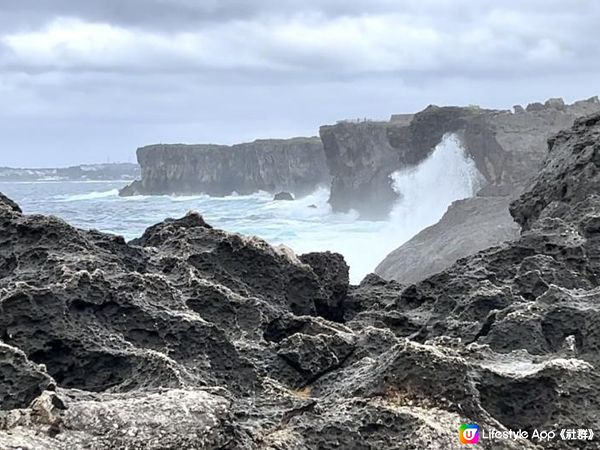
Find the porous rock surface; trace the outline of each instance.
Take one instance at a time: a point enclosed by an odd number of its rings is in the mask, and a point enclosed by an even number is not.
[[[511,206],[514,216],[525,229],[520,239],[458,261],[450,268],[417,284],[406,285],[370,274],[359,286],[347,286],[347,268],[340,256],[329,253],[295,256],[288,248],[272,248],[262,240],[216,230],[195,213],[150,227],[140,239],[127,244],[120,237],[75,229],[58,218],[24,215],[4,198],[0,199],[0,391],[4,411],[0,412],[0,449],[262,449],[266,450],[383,449],[459,449],[458,428],[461,423],[477,423],[484,431],[584,429],[600,430],[600,211],[598,188],[600,164],[600,114],[580,121],[553,141],[549,162],[530,190]],[[600,448],[598,440],[586,441],[480,440],[479,449]]]

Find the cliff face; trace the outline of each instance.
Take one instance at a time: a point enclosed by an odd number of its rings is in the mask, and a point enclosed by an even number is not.
[[[318,138],[298,138],[287,140],[260,140],[250,143],[231,146],[209,145],[153,145],[138,149],[137,156],[142,171],[140,180],[120,191],[123,196],[142,194],[179,194],[202,193],[218,196],[227,195],[232,193],[247,194],[263,190],[270,192],[288,191],[300,195],[313,191],[320,184],[329,184],[329,178],[322,145]]]
[[[484,249],[518,237],[519,229],[508,212],[508,204],[519,195],[542,166],[547,154],[547,139],[559,131],[571,126],[576,118],[600,110],[600,103],[594,98],[567,106],[559,100],[550,100],[545,105],[537,104],[526,109],[515,107],[515,113],[504,111],[474,111],[453,124],[459,126],[458,131],[467,152],[474,160],[480,172],[485,176],[487,183],[477,194],[475,198],[463,200],[450,205],[447,212],[438,223],[428,228],[388,255],[375,269],[376,273],[386,278],[409,283],[421,280],[448,267],[458,259]],[[427,115],[443,113],[444,108],[433,109]]]
[[[332,126],[324,126],[319,129],[332,179],[330,202],[334,211],[346,212],[350,209],[356,209],[364,218],[385,219],[399,195],[392,189],[391,174],[399,169],[416,165],[428,156],[446,132],[458,129],[464,122],[463,117],[470,114],[470,110],[463,108],[444,108],[430,107],[424,111],[413,116],[393,116],[391,122],[341,122]]]
[[[464,148],[488,182],[488,186],[483,192],[484,196],[520,192],[532,175],[540,167],[545,155],[547,139],[553,134],[572,125],[575,118],[600,110],[597,97],[589,100],[567,105],[559,99],[550,100],[544,105],[530,105],[526,110],[516,106],[515,112],[480,109],[476,107],[443,107],[431,106],[414,115],[393,115],[391,122],[341,122],[335,125],[321,127],[320,133],[332,178],[330,203],[335,211],[357,210],[364,218],[385,219],[399,195],[392,189],[391,174],[397,170],[416,165],[428,157],[446,133],[456,133],[461,137]]]
[[[477,423],[485,434],[521,429],[530,433],[528,439],[480,439],[479,447],[488,450],[598,448],[598,437],[580,436],[571,441],[559,439],[560,429],[600,429],[600,161],[600,114],[584,119],[552,141],[549,161],[528,191],[510,207],[525,231],[518,240],[464,259],[442,272],[409,287],[371,275],[358,286],[348,286],[348,268],[339,254],[313,253],[297,257],[286,248],[273,248],[262,240],[214,229],[196,213],[157,224],[129,244],[117,236],[73,228],[58,218],[23,214],[13,202],[0,196],[0,448],[81,449],[214,449],[265,450],[458,448],[457,430],[461,423]],[[534,429],[558,432],[556,438],[544,442],[530,434]]]

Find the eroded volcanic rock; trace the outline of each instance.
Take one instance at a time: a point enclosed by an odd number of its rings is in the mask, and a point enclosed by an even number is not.
[[[195,213],[153,226],[132,243],[100,232],[77,230],[56,217],[26,216],[0,196],[0,396],[5,411],[0,412],[0,448],[61,449],[249,449],[279,450],[366,449],[460,449],[457,433],[460,423],[477,423],[484,431],[587,429],[600,430],[600,202],[599,190],[600,114],[584,119],[553,141],[548,164],[529,191],[511,206],[514,216],[525,227],[520,239],[458,261],[450,268],[417,284],[406,285],[371,275],[358,286],[347,286],[347,267],[340,256],[331,253],[296,256],[288,249],[268,246],[264,241],[214,229]],[[599,440],[543,442],[533,438],[517,440],[481,439],[478,449],[539,449],[600,448]]]

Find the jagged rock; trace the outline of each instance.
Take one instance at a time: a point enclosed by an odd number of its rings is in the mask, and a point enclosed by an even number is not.
[[[60,386],[97,391],[127,391],[141,387],[163,386],[168,387],[205,383],[228,385],[231,389],[253,390],[256,377],[253,367],[238,351],[221,328],[204,320],[196,311],[206,311],[200,303],[207,284],[204,280],[215,280],[224,287],[222,300],[230,308],[234,307],[234,299],[240,296],[248,300],[239,302],[239,311],[252,310],[251,303],[262,302],[268,305],[256,319],[250,313],[243,316],[252,330],[270,321],[269,307],[273,309],[273,315],[285,312],[314,313],[314,300],[321,297],[324,288],[310,267],[268,246],[265,242],[215,230],[205,224],[200,216],[191,214],[178,221],[172,220],[151,228],[131,247],[121,240],[97,233],[78,230],[57,219],[38,216],[13,215],[6,212],[1,225],[4,242],[0,252],[2,260],[0,335],[4,342],[25,352],[32,361],[46,365],[48,372]],[[172,245],[169,252],[157,251]]]
[[[0,341],[0,409],[5,410],[25,407],[46,389],[55,385],[54,380],[39,366],[31,362],[21,350],[7,345]]]
[[[540,112],[544,110],[544,104],[543,104],[539,102],[535,102],[527,105],[526,110],[528,112]]]
[[[577,121],[572,129],[561,132],[549,141],[550,149],[550,160],[542,170],[533,188],[526,193],[512,205],[511,212],[519,224],[525,229],[529,229],[542,213],[551,203],[555,202],[551,209],[557,211],[565,204],[573,204],[578,203],[600,192],[600,133],[598,125],[600,121],[600,115],[596,114]],[[581,179],[587,180],[584,184]]]
[[[129,197],[133,196],[142,195],[143,191],[140,180],[134,180],[132,183],[124,187],[119,190],[119,196],[124,197]]]
[[[301,255],[300,260],[311,267],[321,282],[324,289],[324,299],[315,299],[315,305],[318,315],[333,321],[339,321],[343,318],[344,312],[344,300],[348,291],[349,279],[349,268],[342,255],[330,252],[322,252],[320,253],[310,253]]]
[[[344,287],[347,268],[336,254],[309,254],[297,259],[289,250],[272,248],[263,241],[213,229],[196,213],[151,227],[141,238],[129,244],[116,237],[76,229],[55,218],[23,215],[12,208],[0,207],[1,265],[0,284],[1,387],[16,395],[16,401],[0,414],[0,448],[69,449],[179,448],[301,450],[326,449],[442,449],[460,448],[456,432],[461,423],[477,423],[484,432],[516,430],[600,429],[600,197],[598,193],[597,161],[600,114],[580,121],[553,141],[547,167],[511,210],[525,229],[519,239],[457,261],[452,267],[410,286],[370,275],[358,286]],[[598,441],[540,441],[531,437],[517,440],[482,439],[479,446],[484,449],[599,448]],[[343,312],[340,324],[318,316],[318,303],[340,298]],[[54,392],[44,391],[27,406],[27,402],[53,381],[57,384]]]
[[[22,212],[19,206],[13,201],[1,193],[0,194],[0,208],[6,208],[14,212],[20,213]]]
[[[277,353],[282,358],[302,375],[305,384],[309,384],[314,381],[317,377],[331,370],[341,366],[344,362],[351,354],[354,349],[354,341],[352,333],[338,333],[328,334],[308,335],[296,333],[284,339],[279,343]]]
[[[155,248],[159,251],[150,261],[161,273],[170,273],[171,277],[180,278],[188,284],[195,279],[206,279],[217,283],[242,296],[255,296],[289,308],[296,314],[314,314],[315,306],[323,296],[323,290],[313,270],[283,248],[274,248],[259,238],[249,237],[214,229],[206,224],[199,214],[190,214],[184,218],[177,220],[169,220],[150,228],[138,239],[131,242],[136,245]],[[184,264],[176,264],[182,260]]]
[[[294,192],[297,196],[312,192],[317,186],[329,184],[329,176],[321,141],[317,138],[296,138],[285,140],[261,140],[232,146],[216,145],[185,145],[181,144],[148,146],[137,149],[137,157],[141,170],[141,178],[120,191],[120,196],[204,193],[216,196],[228,195],[234,192],[241,194],[249,194],[261,190],[274,193],[284,191]]]
[[[547,108],[553,108],[561,111],[566,109],[566,105],[563,99],[561,98],[552,98],[547,100],[543,105]]]
[[[280,192],[276,194],[275,193],[273,200],[276,201],[293,201],[294,199],[293,195],[288,192]]]

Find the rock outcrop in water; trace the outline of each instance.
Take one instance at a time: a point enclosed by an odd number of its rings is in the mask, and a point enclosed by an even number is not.
[[[371,274],[358,286],[348,286],[348,269],[340,255],[318,252],[298,257],[285,248],[273,248],[261,240],[214,229],[195,213],[156,225],[130,244],[113,235],[76,229],[54,217],[23,215],[15,204],[0,196],[0,448],[12,449],[262,449],[266,450],[379,449],[459,449],[458,428],[461,423],[478,423],[482,430],[480,449],[600,448],[599,440],[561,441],[560,429],[600,429],[600,173],[600,113],[580,121],[551,141],[550,159],[533,186],[510,209],[525,231],[518,240],[464,259],[447,270],[409,287]],[[529,439],[485,439],[492,431],[505,432],[509,430],[529,432]],[[546,442],[532,436],[533,430],[557,432],[555,439]]]
[[[284,191],[291,192],[298,196],[312,192],[318,185],[328,185],[330,180],[321,141],[317,138],[296,138],[287,140],[258,140],[254,142],[231,146],[217,145],[153,145],[137,149],[137,158],[142,171],[141,179],[122,189],[119,195],[126,196],[138,195],[187,194],[204,193],[215,196],[224,196],[235,192],[239,194],[250,194],[261,190],[273,193]]]
[[[485,176],[487,183],[474,197],[453,203],[438,223],[424,230],[385,258],[376,269],[377,273],[385,278],[410,283],[421,280],[448,267],[460,258],[508,240],[517,238],[519,229],[508,212],[508,204],[520,195],[531,179],[541,168],[546,155],[547,139],[560,130],[570,127],[575,119],[600,110],[600,104],[597,97],[566,106],[560,99],[549,100],[546,104],[530,105],[527,110],[515,108],[516,112],[463,109],[458,111],[446,108],[430,108],[419,114],[421,122],[425,121],[429,127],[439,127],[440,119],[435,119],[436,115],[460,117],[453,122],[446,120],[440,122],[452,124],[440,126],[443,133],[453,127],[458,131],[467,152],[474,160],[480,172]],[[429,143],[436,143],[434,138]]]
[[[295,200],[292,194],[288,192],[278,192],[280,193],[276,193],[273,198],[274,201],[291,201]]]

